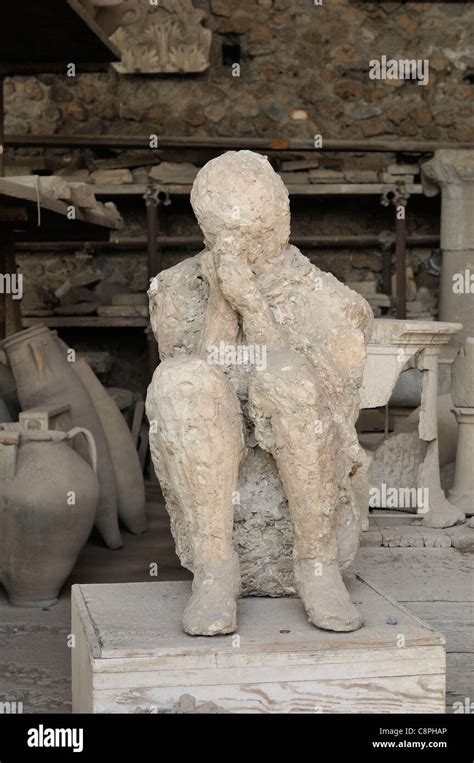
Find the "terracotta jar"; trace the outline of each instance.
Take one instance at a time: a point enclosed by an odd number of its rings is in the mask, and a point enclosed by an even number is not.
[[[15,380],[12,372],[9,366],[0,361],[0,396],[9,413],[9,417],[0,419],[3,421],[7,421],[18,420],[18,415],[21,410],[17,396]]]
[[[0,426],[0,581],[6,589],[11,603],[22,607],[47,607],[56,603],[59,591],[72,569],[93,527],[99,496],[99,483],[96,475],[97,461],[95,443],[90,432],[82,428],[75,428],[66,433],[57,431],[27,431],[18,422]],[[84,435],[92,467],[67,443],[80,434]]]
[[[0,398],[0,422],[10,422],[12,419],[8,408],[4,401]]]
[[[70,420],[73,426],[86,428],[92,433],[97,449],[97,471],[100,488],[99,504],[96,520],[96,525],[109,549],[122,547],[117,515],[117,491],[113,466],[106,438],[91,398],[78,377],[73,370],[58,342],[56,336],[45,327],[40,325],[9,336],[4,342],[4,348],[16,381],[18,397],[23,410],[53,406],[70,405]],[[83,443],[75,446],[80,455],[87,459],[88,455]]]
[[[143,475],[137,451],[129,428],[118,406],[97,378],[85,359],[80,359],[71,365],[90,395],[94,404],[108,443],[116,479],[118,499],[118,517],[131,532],[138,534],[146,530],[145,501],[145,491]]]

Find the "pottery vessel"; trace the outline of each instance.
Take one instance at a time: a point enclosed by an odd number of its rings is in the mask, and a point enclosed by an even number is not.
[[[0,422],[11,422],[12,420],[9,410],[3,399],[0,398]]]
[[[118,548],[122,546],[117,515],[117,493],[114,470],[106,438],[94,406],[90,396],[71,366],[55,335],[43,326],[37,326],[9,336],[4,342],[4,348],[16,381],[18,397],[23,410],[64,404],[70,406],[70,420],[73,427],[83,427],[91,432],[97,448],[97,471],[100,488],[100,494],[96,522],[97,528],[109,548]],[[87,460],[88,454],[82,442],[74,446],[78,453]]]
[[[16,391],[16,385],[14,377],[10,367],[6,363],[0,362],[0,397],[5,405],[9,413],[9,418],[2,418],[1,421],[13,421],[18,420],[18,415],[21,410]]]
[[[94,404],[107,440],[113,464],[117,486],[118,502],[118,514],[120,519],[130,531],[137,534],[146,530],[145,503],[145,492],[143,475],[137,451],[127,424],[117,405],[100,382],[88,364],[83,358],[72,364],[73,369],[87,390]]]
[[[90,432],[82,428],[74,428],[67,433],[56,431],[28,431],[17,423],[0,425],[0,581],[6,589],[11,603],[22,607],[48,607],[56,603],[59,591],[72,569],[93,527],[99,496],[99,483],[96,475],[97,461],[95,443]],[[93,468],[68,443],[79,434],[83,434]]]

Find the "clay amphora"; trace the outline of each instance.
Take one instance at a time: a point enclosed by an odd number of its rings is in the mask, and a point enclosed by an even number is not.
[[[9,366],[2,362],[0,362],[0,397],[3,401],[10,415],[9,418],[2,418],[2,421],[14,421],[18,420],[18,415],[21,409],[19,403],[16,390],[16,383],[12,372]]]
[[[9,410],[7,406],[4,401],[0,398],[0,423],[7,422],[11,422],[12,420]]]
[[[71,364],[74,370],[87,390],[94,404],[107,440],[115,472],[118,496],[118,514],[120,519],[130,531],[138,534],[146,530],[144,479],[138,455],[128,426],[116,403],[101,384],[88,364],[83,358]]]
[[[95,443],[90,431],[76,427],[67,433],[56,431],[27,431],[18,422],[0,426],[0,581],[6,589],[11,603],[22,607],[47,607],[56,603],[59,591],[72,569],[93,527],[99,496],[99,485],[95,470],[97,463]],[[67,443],[79,434],[84,435],[93,468]]]
[[[106,438],[90,396],[78,377],[74,372],[55,336],[45,327],[40,325],[9,336],[4,342],[4,348],[16,381],[18,397],[23,410],[64,404],[70,406],[70,419],[73,426],[86,428],[92,433],[97,449],[98,464],[97,469],[100,488],[100,494],[96,525],[109,549],[122,547],[117,515],[117,493],[114,470]],[[75,446],[80,455],[87,459],[87,453],[82,442]]]

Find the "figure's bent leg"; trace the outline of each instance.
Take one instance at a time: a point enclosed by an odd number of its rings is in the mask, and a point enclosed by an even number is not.
[[[339,631],[355,630],[363,624],[361,616],[351,601],[340,572],[336,537],[337,519],[337,506],[342,487],[346,485],[352,466],[351,453],[339,427],[334,421],[330,396],[324,389],[327,385],[324,378],[318,378],[318,371],[305,359],[293,351],[283,350],[269,353],[265,370],[253,372],[249,386],[250,412],[255,425],[255,433],[260,445],[274,456],[287,498],[294,529],[294,569],[297,588],[311,622],[321,628]]]
[[[236,488],[239,466],[244,450],[242,413],[238,399],[222,371],[199,357],[181,356],[164,361],[156,370],[147,394],[147,414],[150,421],[150,442],[158,477],[166,487],[165,492],[179,509],[187,525],[191,543],[194,578],[192,596],[183,616],[183,627],[189,634],[210,635],[233,632],[236,627],[236,602],[240,589],[239,561],[232,544],[233,518],[233,493]]]

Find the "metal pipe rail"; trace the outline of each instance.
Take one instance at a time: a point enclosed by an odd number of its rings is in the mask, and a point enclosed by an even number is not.
[[[112,238],[108,241],[58,242],[35,241],[31,242],[24,241],[16,243],[16,249],[20,252],[64,251],[81,249],[98,250],[145,250],[148,244],[147,237],[130,237],[126,238]],[[358,235],[298,236],[292,237],[289,242],[299,247],[332,248],[342,249],[349,248],[381,247],[385,248],[395,244],[395,236],[387,233],[379,236],[373,235]],[[200,235],[194,236],[156,236],[157,247],[166,248],[199,248],[204,244]],[[407,247],[435,248],[439,246],[440,240],[439,235],[426,234],[428,235],[416,235],[407,237]]]
[[[5,135],[4,146],[9,147],[18,147],[87,148],[148,149],[152,150],[169,149],[193,150],[198,149],[222,150],[229,149],[252,149],[264,151],[295,151],[376,152],[429,153],[442,149],[474,149],[474,142],[457,143],[442,141],[426,141],[401,139],[365,140],[323,139],[323,147],[316,147],[312,139],[285,138],[225,137],[158,136],[158,149],[150,149],[150,136],[86,135],[12,135]]]

